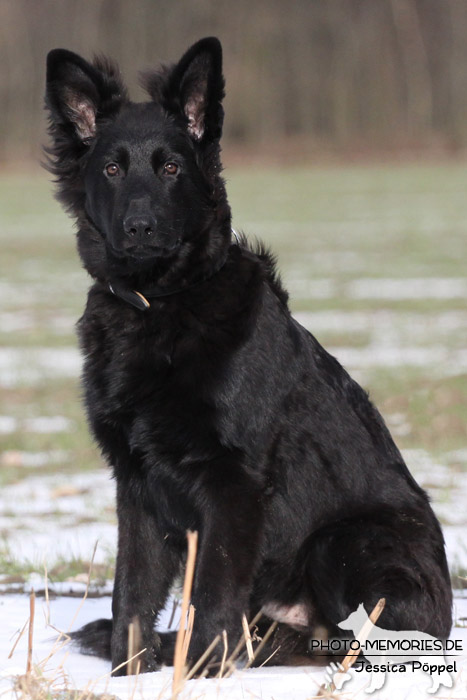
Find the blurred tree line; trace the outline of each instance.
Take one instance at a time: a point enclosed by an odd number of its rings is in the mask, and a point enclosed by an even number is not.
[[[61,46],[89,56],[102,52],[117,59],[136,99],[143,97],[137,90],[137,71],[178,58],[190,43],[203,36],[215,33],[224,44],[227,85],[226,137],[231,143],[262,145],[298,140],[342,149],[354,147],[383,148],[439,145],[450,150],[462,149],[467,143],[467,0],[37,0],[0,0],[0,163],[39,157],[45,121],[42,111],[45,55],[49,49]]]

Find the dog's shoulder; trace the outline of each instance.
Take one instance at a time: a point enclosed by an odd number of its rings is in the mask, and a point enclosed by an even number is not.
[[[283,284],[277,265],[277,257],[268,246],[266,246],[262,240],[258,239],[249,240],[241,233],[239,239],[240,246],[245,257],[254,261],[262,273],[264,279],[274,294],[283,306],[288,308],[288,303],[289,295]]]

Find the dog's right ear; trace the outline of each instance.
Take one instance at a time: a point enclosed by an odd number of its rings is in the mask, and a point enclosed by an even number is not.
[[[92,65],[73,52],[62,49],[54,49],[47,55],[46,106],[49,110],[52,126],[69,137],[85,145],[90,143],[95,135],[99,118],[112,116],[128,98],[126,90],[121,80],[117,67],[105,59],[96,59]]]

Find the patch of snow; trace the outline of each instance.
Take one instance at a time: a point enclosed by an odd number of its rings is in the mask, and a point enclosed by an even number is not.
[[[377,299],[396,300],[419,299],[442,299],[467,298],[467,279],[463,278],[377,278],[365,278],[351,281],[346,286],[346,295],[355,299]]]
[[[331,347],[326,342],[324,347],[353,373],[358,373],[367,368],[408,366],[427,367],[436,372],[437,376],[449,376],[459,374],[467,370],[467,311],[450,311],[426,314],[385,310],[374,311],[351,311],[347,312],[335,311],[300,312],[294,314],[297,321],[319,338],[321,334],[329,333],[348,334],[363,333],[369,336],[366,344],[361,347],[338,345]]]
[[[0,348],[0,386],[7,387],[13,387],[20,383],[35,384],[50,378],[73,378],[79,375],[82,361],[79,351],[74,347],[58,348],[38,348]]]
[[[18,421],[16,418],[9,416],[0,416],[0,434],[7,434],[15,432],[18,428]]]
[[[30,452],[15,450],[7,450],[2,453],[0,459],[0,465],[3,466],[19,468],[23,467],[32,468],[37,468],[53,464],[59,464],[69,461],[69,452],[62,450],[54,450],[39,452]]]
[[[76,474],[56,474],[39,477],[30,477],[3,487],[0,497],[0,526],[5,544],[17,560],[34,562],[41,571],[44,559],[50,568],[56,560],[64,558],[68,560],[74,557],[90,560],[95,542],[99,542],[95,559],[96,563],[106,562],[109,552],[115,552],[116,542],[116,520],[114,510],[114,485],[109,470]]]
[[[47,433],[70,432],[73,428],[73,422],[64,416],[39,416],[32,418],[28,418],[23,421],[23,427],[25,431],[30,432],[43,433],[43,434]]]
[[[444,346],[424,347],[404,347],[383,343],[374,343],[362,348],[347,347],[341,346],[327,348],[328,352],[336,357],[340,363],[351,371],[355,369],[364,369],[370,367],[402,367],[406,366],[419,367],[436,367],[441,376],[446,375],[450,367],[456,375],[467,371],[467,352],[460,350],[450,350]]]
[[[287,285],[291,298],[309,299],[327,299],[337,297],[337,285],[335,281],[331,279],[311,279],[303,277],[292,277],[289,281]]]
[[[57,685],[64,672],[71,687],[91,690],[95,693],[115,694],[120,700],[135,698],[142,700],[167,700],[171,699],[172,667],[165,667],[160,672],[117,678],[111,678],[109,662],[80,654],[68,644],[61,649],[55,644],[56,632],[48,624],[59,630],[72,631],[93,620],[111,615],[111,601],[109,596],[97,599],[87,599],[84,603],[68,598],[51,599],[48,607],[43,599],[37,598],[34,625],[33,663],[41,665],[47,678],[57,678]],[[234,700],[252,698],[267,700],[306,700],[315,697],[324,679],[326,668],[322,666],[273,667],[239,670],[229,679],[190,680],[185,686],[180,696],[181,700],[200,698],[207,700]],[[0,616],[2,620],[0,635],[0,693],[3,700],[17,700],[12,687],[14,676],[25,672],[27,653],[27,634],[22,635],[11,658],[8,656],[29,613],[29,601],[26,595],[0,596]],[[430,683],[429,675],[408,670],[408,672],[387,674],[386,685],[375,695],[380,700],[422,700]],[[454,659],[457,665],[453,688],[439,694],[454,699],[465,698],[465,682],[467,675],[467,629],[453,628],[451,638],[459,642],[463,650]],[[353,697],[360,695],[369,682],[369,674],[364,671],[357,673],[351,669],[351,678],[342,691]],[[467,598],[460,593],[454,602],[458,618],[467,616]],[[160,619],[159,629],[166,629],[173,605],[169,604]]]
[[[30,331],[40,327],[42,331],[46,331],[59,336],[73,333],[76,320],[76,318],[67,315],[55,313],[45,317],[36,318],[32,312],[19,308],[14,311],[6,311],[0,312],[0,327],[3,333],[12,333],[26,331]]]
[[[384,309],[358,311],[353,310],[343,311],[339,310],[295,312],[294,317],[313,333],[332,332],[368,332],[375,338],[380,337],[384,340],[390,332],[392,338],[395,334],[404,343],[417,341],[424,344],[431,341],[435,332],[438,339],[462,332],[467,328],[467,311],[453,310],[433,311],[428,314],[398,310]]]
[[[30,311],[20,310],[13,312],[0,312],[0,327],[3,333],[9,333],[27,330],[30,330],[34,325],[34,321],[33,316]]]
[[[444,455],[445,460],[450,463],[453,462],[459,462],[467,464],[467,447],[462,449],[454,450],[449,452]]]
[[[20,419],[10,416],[0,416],[0,434],[9,434],[20,431],[40,433],[47,434],[72,431],[74,427],[74,422],[63,416],[39,416],[31,418]]]

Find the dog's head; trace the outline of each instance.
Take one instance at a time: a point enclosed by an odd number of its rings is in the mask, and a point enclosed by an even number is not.
[[[193,257],[206,266],[225,250],[230,236],[230,213],[220,172],[219,144],[222,128],[224,87],[221,46],[216,38],[206,38],[193,45],[177,64],[143,76],[143,83],[151,98],[147,103],[131,103],[116,66],[104,59],[97,59],[91,64],[76,54],[62,49],[53,50],[48,54],[46,105],[49,111],[52,146],[48,149],[50,170],[57,176],[58,197],[78,221],[78,247],[85,266],[93,276],[103,279],[157,270],[159,278],[174,268],[188,276],[188,260]]]

